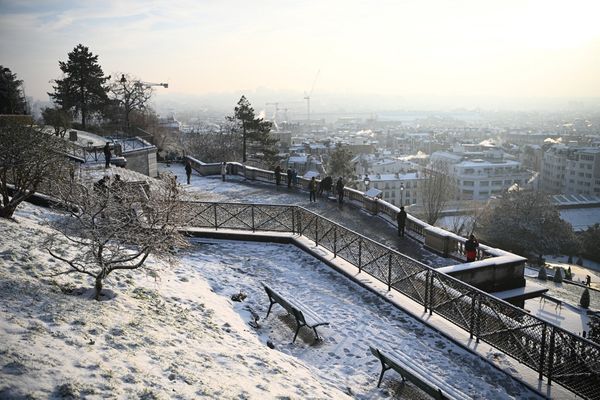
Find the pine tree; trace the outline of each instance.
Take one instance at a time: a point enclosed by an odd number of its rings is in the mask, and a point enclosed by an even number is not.
[[[277,139],[273,138],[270,134],[272,123],[261,118],[256,117],[254,110],[245,96],[242,96],[235,107],[233,116],[228,117],[228,120],[237,124],[238,130],[242,137],[242,162],[246,163],[249,144],[253,144],[254,157],[265,166],[271,166],[276,159],[276,147]]]
[[[53,93],[48,93],[51,98],[65,111],[73,111],[81,115],[81,124],[83,129],[86,129],[89,116],[96,112],[101,111],[107,102],[107,89],[103,86],[110,77],[105,77],[102,69],[98,62],[98,55],[93,55],[88,48],[79,43],[68,55],[68,62],[59,61],[59,65],[63,75],[63,79],[56,79]]]
[[[354,168],[351,162],[353,156],[351,152],[338,143],[335,149],[332,153],[328,165],[328,174],[333,177],[342,177],[343,181],[349,183],[345,186],[350,186],[350,183],[354,181]]]
[[[580,299],[580,306],[584,308],[588,308],[590,304],[590,296],[589,289],[586,288],[582,294],[581,298]]]
[[[23,81],[18,79],[16,74],[12,73],[10,69],[1,65],[0,66],[0,114],[15,114],[20,115],[29,113],[23,90]]]

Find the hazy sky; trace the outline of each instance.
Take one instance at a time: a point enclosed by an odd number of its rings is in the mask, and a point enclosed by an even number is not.
[[[62,1],[0,0],[0,64],[8,67],[26,82],[27,95],[46,100],[51,87],[49,81],[60,76],[57,60],[66,60],[68,52],[81,42],[97,55],[105,73],[128,72],[147,81],[169,83],[169,93],[196,94],[250,90],[262,87],[280,90],[309,91],[317,73],[320,69],[314,92],[356,95],[362,93],[387,96],[570,97],[600,96],[600,0],[533,1],[519,0],[437,0],[303,1],[299,0],[249,1],[156,1],[142,0]]]

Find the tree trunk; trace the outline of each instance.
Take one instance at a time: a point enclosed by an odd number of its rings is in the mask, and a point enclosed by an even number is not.
[[[102,284],[104,274],[102,273],[100,273],[97,277],[96,275],[95,286],[95,300],[99,301],[100,299],[100,294],[103,286],[103,282]]]
[[[7,205],[9,206],[0,207],[0,218],[8,218],[6,219],[12,218],[14,213],[16,209],[16,206],[12,205]]]

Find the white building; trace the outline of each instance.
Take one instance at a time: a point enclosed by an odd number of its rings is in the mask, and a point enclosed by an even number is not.
[[[600,195],[600,148],[596,147],[575,147],[562,144],[558,144],[547,150],[544,154],[542,163],[541,180],[541,189],[549,193],[581,194],[588,195]]]
[[[422,179],[417,172],[400,174],[398,173],[388,174],[372,174],[359,176],[358,189],[365,192],[367,189],[374,188],[382,191],[382,199],[396,206],[416,204],[422,204],[421,194],[419,188],[419,183]],[[366,181],[369,183],[367,188]]]
[[[525,186],[532,174],[523,168],[520,162],[513,160],[507,160],[500,149],[492,147],[483,147],[465,146],[461,149],[457,147],[458,152],[448,152],[442,151],[433,153],[430,158],[432,168],[446,171],[454,180],[457,200],[484,200],[494,195],[498,195],[513,185]],[[467,148],[469,151],[460,151]]]

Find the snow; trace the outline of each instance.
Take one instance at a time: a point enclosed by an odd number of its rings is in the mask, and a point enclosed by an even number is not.
[[[381,366],[368,350],[370,343],[406,353],[444,381],[476,398],[539,398],[535,393],[482,359],[396,307],[389,302],[292,245],[202,240],[194,240],[193,247],[185,251],[178,265],[163,265],[151,259],[146,270],[111,275],[106,283],[108,297],[103,302],[90,301],[89,279],[75,275],[49,276],[60,264],[43,251],[44,237],[57,234],[44,222],[61,216],[51,211],[24,204],[16,212],[17,223],[0,219],[0,329],[0,398],[24,397],[155,398],[348,398],[373,399],[399,395],[402,387],[398,375],[388,371],[381,388],[375,387]],[[260,282],[299,298],[332,324],[318,329],[323,340],[314,344],[312,331],[304,329],[292,345],[294,323],[277,304],[267,320],[263,319],[269,303]],[[297,194],[265,191],[264,187],[195,177],[202,184],[188,187],[191,195],[209,199],[256,198],[264,202],[301,203]],[[518,377],[523,369],[506,356],[491,349],[483,356]],[[244,302],[232,302],[231,295],[241,292],[247,295]],[[400,240],[398,246],[415,246],[417,242]],[[64,252],[73,254],[78,250],[65,243]],[[332,212],[321,204],[313,206],[321,212]],[[122,170],[110,169],[97,174],[114,174]],[[379,292],[397,304],[391,293]],[[137,179],[136,174],[120,173],[127,178]],[[487,346],[481,343],[476,351],[480,354]]]
[[[268,348],[228,298],[216,293],[195,270],[200,267],[182,263],[176,266],[165,266],[150,261],[151,270],[109,276],[107,284],[110,299],[100,302],[90,300],[91,281],[72,275],[50,278],[49,274],[59,265],[43,249],[43,241],[47,234],[57,234],[41,223],[49,217],[59,217],[49,211],[25,204],[15,213],[18,223],[0,219],[0,317],[0,398],[178,398],[185,399],[208,398],[262,398],[266,397],[319,398],[347,398],[345,394],[324,382],[303,362],[282,352]],[[65,243],[64,252],[77,251]]]

